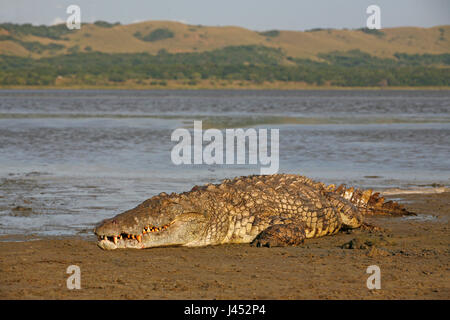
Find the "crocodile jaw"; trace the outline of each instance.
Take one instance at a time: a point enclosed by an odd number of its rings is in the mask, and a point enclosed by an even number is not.
[[[112,230],[107,226],[101,225],[96,228],[95,232],[98,237],[97,245],[102,249],[107,250],[113,250],[121,248],[130,248],[141,249],[162,246],[173,246],[188,245],[199,241],[202,235],[201,231],[205,228],[205,219],[204,215],[195,213],[186,213],[178,216],[168,224],[163,227],[158,228],[154,231],[144,232],[140,234],[127,235],[126,233],[117,230],[117,225],[121,226],[119,219],[113,219],[115,227],[113,235],[109,234],[105,234],[102,230]],[[104,222],[107,224],[112,220]],[[145,228],[139,228],[141,229],[145,230]]]

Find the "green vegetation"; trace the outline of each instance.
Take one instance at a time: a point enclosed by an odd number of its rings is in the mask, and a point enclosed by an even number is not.
[[[22,41],[18,39],[11,36],[4,35],[0,35],[0,41],[7,41],[7,40],[15,42],[19,44],[26,49],[31,52],[36,53],[42,53],[45,51],[49,51],[54,52],[62,49],[66,46],[59,44],[55,43],[51,43],[47,45],[41,43],[36,41],[30,42]]]
[[[417,54],[413,54],[397,53],[393,55],[403,64],[414,65],[443,65],[450,66],[450,54],[438,54],[440,55],[425,54],[421,55]]]
[[[168,80],[182,80],[191,85],[197,84],[199,80],[222,81],[249,81],[257,84],[267,81],[302,82],[313,85],[358,86],[450,86],[450,54],[432,55],[413,55],[398,53],[391,59],[374,57],[358,50],[346,52],[335,52],[319,55],[323,62],[318,62],[307,59],[298,59],[286,56],[282,50],[261,46],[236,46],[204,52],[184,53],[168,53],[165,49],[154,55],[143,53],[113,54],[94,52],[82,52],[76,47],[69,48],[72,54],[37,59],[0,55],[0,85],[54,85],[57,78],[71,79],[72,83],[91,85],[107,85],[113,83],[122,83],[129,80],[139,83],[166,85]]]
[[[366,27],[367,28],[363,28],[357,29],[360,31],[365,32],[363,33],[374,35],[378,37],[384,37],[385,35],[385,33],[377,29],[370,29]]]
[[[49,51],[54,52],[62,49],[66,46],[60,44],[52,43],[51,43],[47,45],[42,44],[39,42],[30,42],[16,41],[19,43],[25,48],[30,51],[36,53],[42,53],[45,51]]]
[[[31,35],[44,38],[49,38],[55,40],[64,40],[62,36],[74,31],[67,28],[66,24],[61,24],[49,26],[44,25],[40,25],[36,26],[28,23],[29,24],[0,23],[0,29],[3,29],[7,31],[13,36],[22,36]],[[115,26],[120,25],[121,22],[111,23],[104,21],[97,21],[92,24],[100,27],[107,28],[111,28]],[[89,37],[89,34],[84,36]]]
[[[445,35],[444,37],[445,31],[443,28],[439,28],[440,35],[439,40],[441,41],[445,41]]]
[[[280,35],[280,31],[276,30],[269,30],[271,31],[259,32],[260,35],[268,37],[278,37]]]
[[[137,32],[133,35],[137,38],[143,41],[152,42],[165,39],[172,38],[174,37],[174,33],[170,30],[166,28],[160,28],[155,30],[144,36],[139,32]]]
[[[98,20],[100,21],[95,21],[93,24],[99,27],[107,28],[111,28],[115,26],[120,25],[120,22],[112,23],[111,23],[104,21]]]
[[[41,37],[48,38],[56,40],[61,39],[61,36],[67,34],[71,32],[64,23],[62,24],[50,26],[41,25],[37,26],[33,26],[32,24],[22,24],[4,23],[0,25],[0,29],[6,29],[10,34],[19,36],[24,35],[31,35]]]
[[[71,47],[68,50],[68,52],[72,54],[76,54],[78,51],[79,53],[80,47],[79,45],[76,45]]]
[[[362,52],[359,50],[353,50],[346,52],[332,52],[324,54],[319,54],[318,56],[333,65],[345,67],[387,68],[392,68],[406,66],[450,66],[450,53],[434,55],[430,54],[422,54],[424,55],[414,54],[398,53],[394,54],[395,59],[382,58],[374,57],[367,53]]]
[[[315,28],[311,29],[305,30],[305,32],[313,32],[326,31],[330,32],[334,29],[330,28]]]

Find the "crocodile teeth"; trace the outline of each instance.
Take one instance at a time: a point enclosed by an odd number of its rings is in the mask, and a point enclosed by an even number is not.
[[[139,236],[136,236],[137,241],[140,243],[142,240],[141,235],[137,235]]]
[[[113,239],[114,244],[117,244],[117,236],[114,236]]]

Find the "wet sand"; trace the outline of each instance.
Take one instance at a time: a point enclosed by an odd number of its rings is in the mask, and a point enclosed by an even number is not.
[[[385,229],[379,232],[360,230],[317,239],[307,240],[301,247],[271,248],[255,248],[248,245],[230,245],[200,248],[188,248],[178,247],[141,250],[127,250],[103,251],[97,247],[94,237],[86,239],[66,238],[51,238],[28,241],[10,241],[18,237],[5,236],[0,239],[0,299],[450,299],[449,223],[450,209],[450,192],[437,194],[409,194],[389,197],[405,199],[407,209],[420,214],[415,219],[376,217],[369,218],[368,222]],[[369,290],[366,285],[367,278],[366,267],[377,264],[381,270],[381,290]],[[81,271],[81,290],[68,290],[65,283],[70,275],[65,272],[69,265],[78,265]]]

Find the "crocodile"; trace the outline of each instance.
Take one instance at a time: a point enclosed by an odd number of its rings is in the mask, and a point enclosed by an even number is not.
[[[195,247],[233,243],[247,243],[258,246],[294,246],[302,244],[305,239],[335,234],[341,230],[370,226],[363,221],[365,215],[388,215],[392,216],[415,215],[399,204],[385,199],[371,190],[362,190],[344,185],[338,186],[325,184],[300,175],[288,174],[247,176],[224,180],[219,184],[209,184],[202,186],[194,186],[189,192],[168,194],[162,193],[145,201],[133,209],[124,212],[112,218],[104,220],[94,228],[94,232],[98,239],[98,247],[107,250],[122,248],[134,248],[138,249],[165,246],[182,246]]]

